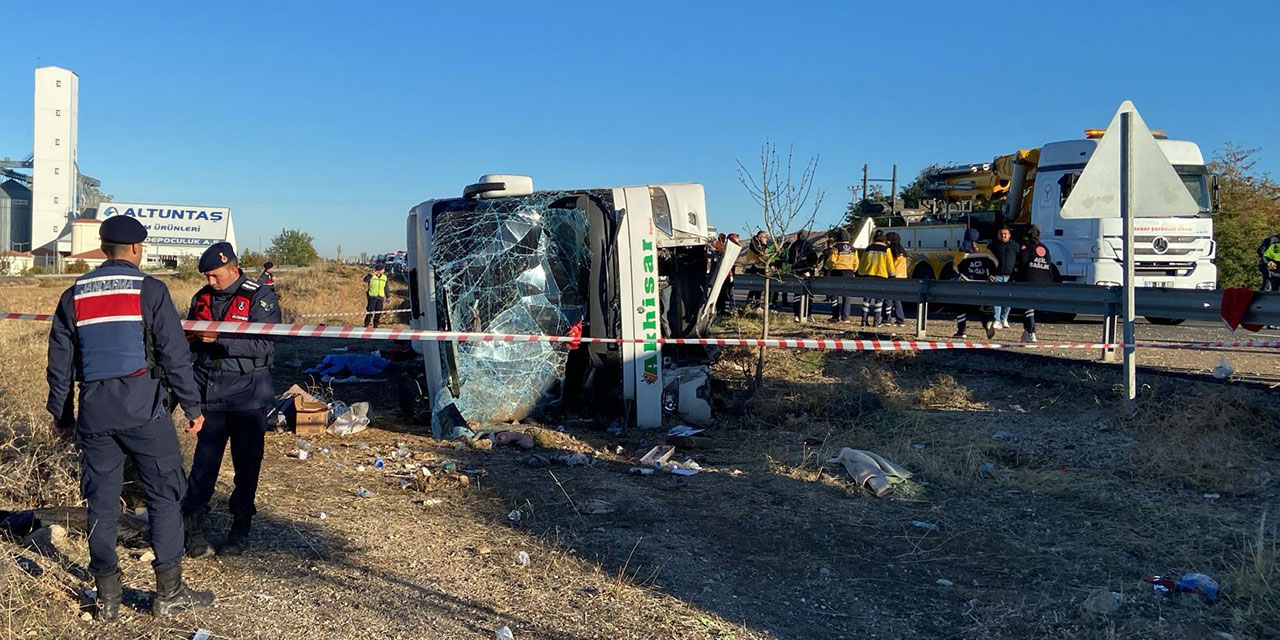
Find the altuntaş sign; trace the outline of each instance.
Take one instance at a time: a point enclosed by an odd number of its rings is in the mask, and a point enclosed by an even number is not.
[[[118,215],[125,215],[136,218],[148,231],[147,243],[156,245],[208,246],[224,240],[234,241],[228,235],[231,217],[230,208],[176,205],[123,203],[104,203],[99,208],[99,220]]]

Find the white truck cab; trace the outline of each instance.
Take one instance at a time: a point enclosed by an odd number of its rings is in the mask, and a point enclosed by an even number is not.
[[[407,219],[408,260],[413,328],[426,330],[620,339],[615,343],[584,343],[579,347],[530,340],[481,342],[417,341],[414,348],[424,355],[425,392],[437,438],[444,423],[499,423],[531,416],[556,405],[579,414],[620,414],[641,427],[658,428],[667,414],[702,425],[711,419],[709,365],[719,353],[711,347],[657,343],[662,338],[704,336],[713,314],[716,296],[729,274],[740,248],[731,242],[719,259],[708,261],[714,229],[708,225],[702,184],[685,183],[535,192],[531,177],[490,173],[463,190],[463,197],[425,201],[411,209]]]
[[[1065,219],[1059,215],[1072,186],[1096,149],[1097,138],[1047,144],[1041,150],[1031,206],[1033,223],[1042,230],[1042,242],[1048,246],[1063,280],[1092,284],[1119,285],[1122,281],[1123,221],[1117,218]],[[1135,220],[1135,287],[1215,289],[1217,280],[1212,214],[1213,208],[1212,180],[1199,148],[1189,141],[1158,139],[1158,144],[1202,210],[1194,217],[1146,217]]]

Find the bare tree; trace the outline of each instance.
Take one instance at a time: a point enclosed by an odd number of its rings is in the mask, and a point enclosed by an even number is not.
[[[775,143],[766,138],[761,148],[759,169],[748,170],[740,160],[736,160],[739,180],[762,210],[763,229],[768,237],[769,248],[765,255],[766,263],[762,296],[763,316],[762,339],[769,339],[770,282],[774,275],[770,267],[781,254],[783,242],[792,231],[811,226],[823,199],[824,191],[814,187],[814,178],[818,164],[818,156],[811,156],[798,175],[793,172],[793,145],[788,145],[785,157],[779,154]],[[761,346],[752,391],[760,387],[765,360],[765,347]]]

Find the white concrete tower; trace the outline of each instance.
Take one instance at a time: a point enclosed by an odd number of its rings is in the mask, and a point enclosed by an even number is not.
[[[50,246],[61,235],[69,221],[69,215],[79,210],[77,161],[78,129],[78,76],[73,72],[62,68],[50,66],[35,69],[32,219],[32,249]]]

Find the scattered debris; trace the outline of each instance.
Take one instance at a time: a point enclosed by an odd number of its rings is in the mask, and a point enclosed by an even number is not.
[[[1214,378],[1222,380],[1229,378],[1235,373],[1235,368],[1225,356],[1220,356],[1218,363],[1213,369],[1212,374]]]
[[[1201,601],[1208,603],[1216,601],[1219,591],[1219,585],[1214,579],[1205,574],[1199,573],[1186,573],[1176,581],[1166,576],[1156,575],[1143,577],[1142,581],[1152,585],[1154,592],[1159,595],[1187,594],[1193,598],[1184,600],[1185,603],[1197,603]],[[1199,596],[1198,600],[1193,596]]]
[[[884,497],[892,491],[891,480],[907,480],[912,474],[897,464],[873,452],[852,449],[846,447],[835,457],[828,460],[828,464],[836,463],[841,464],[859,487],[869,489],[876,497]]]
[[[478,555],[486,555],[491,554],[492,550],[489,546],[482,545],[478,547],[475,550]]]
[[[1012,432],[1005,430],[999,430],[994,433],[993,438],[999,440],[1012,439],[1014,436]]]
[[[1221,499],[1221,495],[1217,493],[1206,493],[1202,495],[1204,499],[1213,500]]]
[[[521,550],[522,551],[517,552],[515,558],[516,564],[519,566],[528,566],[531,561],[529,554],[525,551]]]
[[[425,506],[434,506],[439,505],[444,503],[444,499],[436,497],[426,498],[420,502]]]
[[[996,464],[993,462],[986,462],[979,467],[979,471],[983,473],[989,473],[993,472],[996,468]]]
[[[823,575],[829,575],[831,574],[831,570],[827,567],[826,568],[825,566],[820,568],[819,572]]]
[[[927,446],[927,444],[923,443],[917,443],[912,445],[915,450],[921,451],[926,450]]]
[[[330,424],[327,429],[329,433],[340,436],[346,436],[361,432],[367,428],[370,422],[370,404],[366,402],[358,402],[348,406],[339,401],[329,404],[330,414]]]
[[[935,583],[940,586],[949,587],[953,586],[953,582],[946,579],[938,578]]]
[[[490,437],[495,446],[515,446],[527,450],[534,448],[534,441],[532,437],[524,433],[513,431],[506,430],[493,433]]]
[[[523,465],[536,469],[545,468],[550,466],[550,461],[543,456],[535,454],[531,454],[521,458],[520,461]]]
[[[459,439],[474,440],[477,438],[477,434],[471,429],[469,427],[457,425],[451,430],[445,438],[447,440],[455,440]]]
[[[669,430],[667,434],[668,436],[681,437],[694,436],[704,431],[704,429],[695,428],[685,425],[677,425]]]
[[[369,490],[363,487],[361,487],[356,490],[355,495],[361,498],[372,498],[375,494]]]
[[[1100,588],[1092,590],[1089,595],[1084,601],[1081,606],[1084,610],[1095,613],[1105,615],[1109,615],[1118,611],[1121,604],[1121,594],[1105,589]]]
[[[633,467],[629,469],[629,473],[633,475],[651,475],[655,473],[655,469],[651,468],[643,467]]]
[[[504,626],[497,631],[495,636],[495,640],[514,640],[514,636],[512,632],[508,626]]]
[[[585,453],[579,452],[575,452],[563,456],[560,460],[564,465],[569,467],[584,466],[594,466],[596,461],[594,457]]]
[[[515,509],[508,513],[507,517],[511,522],[518,523],[522,520],[522,513],[519,509]]]
[[[42,555],[49,556],[57,555],[59,547],[65,544],[67,536],[67,530],[59,524],[50,524],[34,530],[21,540],[22,546],[33,549]]]
[[[1211,603],[1217,600],[1219,591],[1219,586],[1216,580],[1205,574],[1199,573],[1186,573],[1175,583],[1175,590],[1181,593],[1198,595],[1205,602]]]
[[[318,512],[316,517],[321,520],[325,520],[328,516],[325,512],[321,511],[322,512]]]
[[[667,462],[675,452],[675,447],[668,445],[659,445],[654,447],[640,459],[640,465],[648,467],[655,467]]]
[[[196,631],[191,640],[208,640],[212,637],[212,633],[210,630],[201,628]]]
[[[582,513],[594,515],[606,514],[615,512],[617,508],[614,504],[600,499],[589,499],[579,508]]]
[[[939,525],[932,523],[917,520],[913,520],[910,524],[915,528],[924,529],[929,531],[936,532],[940,530]]]

